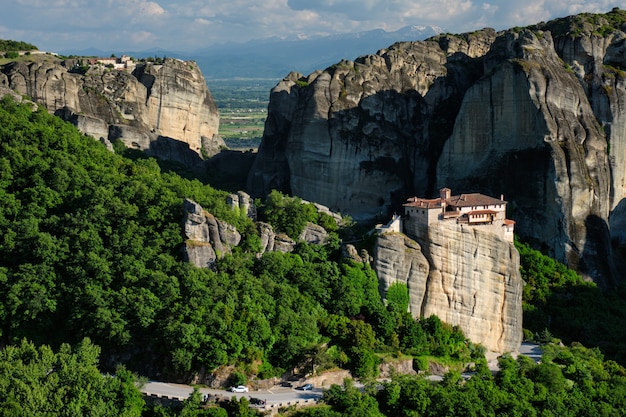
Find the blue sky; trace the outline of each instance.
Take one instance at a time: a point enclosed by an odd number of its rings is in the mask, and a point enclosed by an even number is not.
[[[626,8],[626,0],[497,0],[487,1],[453,0],[208,0],[12,0],[3,4],[0,20],[0,38],[25,41],[36,45],[41,50],[52,52],[96,48],[103,50],[140,51],[158,48],[173,51],[191,51],[214,44],[232,41],[241,42],[253,39],[273,37],[291,38],[380,29],[392,31],[408,25],[436,25],[454,33],[471,31],[485,27],[504,29],[515,26],[522,26],[582,12],[608,12],[614,7]]]

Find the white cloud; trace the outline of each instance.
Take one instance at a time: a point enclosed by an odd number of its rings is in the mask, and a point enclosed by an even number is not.
[[[132,42],[136,44],[144,44],[148,42],[152,41],[156,39],[156,37],[153,33],[145,31],[138,31],[140,32],[135,32],[131,33]]]
[[[162,15],[166,12],[165,11],[159,4],[152,2],[144,2],[139,5],[139,9],[140,11],[149,15]]]
[[[375,29],[396,30],[404,26],[417,24],[438,25],[452,32],[472,31],[487,26],[499,29],[527,25],[580,12],[608,12],[614,5],[614,0],[397,0],[228,0],[15,0],[4,5],[0,20],[0,26],[5,28],[1,34],[6,38],[17,38],[51,50],[58,49],[114,46],[119,49],[160,47],[174,49],[184,45],[187,49],[200,48],[212,43],[247,40],[274,36],[279,37],[312,36],[318,34],[361,31]]]

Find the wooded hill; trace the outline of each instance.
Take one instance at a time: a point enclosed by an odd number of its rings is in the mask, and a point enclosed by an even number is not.
[[[406,310],[406,287],[399,286],[387,293],[388,305],[382,303],[376,276],[370,266],[341,258],[338,235],[326,246],[299,244],[293,253],[270,252],[257,259],[258,233],[253,221],[226,205],[226,193],[160,167],[157,161],[118,147],[117,154],[42,109],[33,112],[29,104],[18,104],[7,96],[0,101],[0,339],[5,348],[0,356],[0,408],[26,413],[37,410],[37,402],[23,402],[40,385],[39,397],[60,395],[56,385],[44,385],[49,374],[77,354],[69,366],[93,376],[95,369],[114,372],[120,364],[143,375],[188,379],[203,368],[211,370],[224,365],[235,365],[230,383],[282,375],[285,370],[305,364],[318,372],[343,366],[365,380],[377,375],[379,362],[415,356],[418,369],[434,359],[454,365],[473,361],[484,364],[483,349],[468,342],[460,331],[433,317],[415,320]],[[578,347],[575,352],[557,350],[545,367],[505,359],[502,375],[491,380],[487,374],[464,386],[454,373],[441,386],[429,388],[419,379],[398,379],[378,394],[332,389],[325,396],[330,407],[304,412],[313,415],[352,415],[358,405],[372,415],[416,412],[446,396],[448,415],[456,410],[474,384],[498,385],[490,391],[503,401],[493,402],[481,392],[479,400],[492,406],[485,416],[523,410],[562,410],[570,395],[580,400],[572,410],[606,410],[610,416],[626,406],[625,370],[616,362],[605,362],[601,351]],[[243,243],[219,262],[216,270],[196,268],[182,261],[182,199],[191,198],[219,218],[237,227],[243,236]],[[577,296],[573,288],[586,288],[576,276],[559,281],[548,273],[537,277],[529,293],[530,311],[549,325],[557,321],[549,300],[563,298],[565,304]],[[274,219],[277,231],[305,221],[328,222],[296,199],[277,194],[259,204],[261,219],[271,221],[278,210],[291,210],[294,220],[282,226]],[[80,397],[92,388],[108,392],[107,398],[120,398],[115,407],[137,416],[137,405],[128,385],[95,387],[68,373],[66,380],[54,380]],[[519,385],[536,393],[517,402]],[[409,402],[414,384],[425,402]],[[624,297],[618,293],[612,308],[623,315],[619,301]],[[624,334],[613,328],[603,341]],[[228,409],[228,415],[245,415],[243,409]],[[219,415],[196,409],[191,415]],[[604,299],[598,291],[587,298]],[[600,405],[589,408],[583,398]],[[15,371],[30,363],[30,371]],[[548,329],[558,336],[559,328]]]

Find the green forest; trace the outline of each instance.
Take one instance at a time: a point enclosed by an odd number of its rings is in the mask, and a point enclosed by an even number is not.
[[[258,257],[260,239],[255,223],[226,204],[227,193],[195,179],[184,178],[168,166],[116,145],[116,154],[40,107],[37,111],[6,96],[0,102],[0,342],[0,415],[255,416],[244,401],[219,407],[203,405],[197,395],[176,407],[148,406],[136,386],[145,376],[188,380],[202,368],[212,370],[225,365],[233,365],[232,384],[280,376],[290,368],[306,366],[318,372],[342,368],[370,384],[361,392],[348,381],[325,392],[322,405],[304,410],[284,410],[284,414],[317,416],[416,415],[623,415],[626,408],[625,338],[623,325],[626,309],[624,288],[606,293],[523,243],[517,243],[522,260],[526,338],[544,343],[545,356],[539,366],[524,358],[501,357],[501,371],[494,376],[486,368],[483,348],[468,341],[461,331],[434,316],[416,319],[407,312],[406,286],[391,287],[385,304],[378,290],[378,279],[370,266],[343,258],[340,239],[356,229],[350,220],[340,224],[297,198],[274,192],[258,204],[260,220],[270,223],[279,232],[296,237],[308,221],[324,226],[331,236],[327,245],[298,244],[292,253],[270,252]],[[189,197],[218,218],[235,226],[242,235],[242,243],[218,262],[215,269],[199,269],[183,261],[182,204]],[[375,382],[380,363],[413,357],[415,369],[425,369],[430,361],[439,361],[453,369],[439,385],[418,377],[397,376],[382,385]],[[460,373],[466,363],[474,363],[475,376],[466,381]]]
[[[0,51],[8,52],[29,51],[35,51],[39,49],[35,46],[25,42],[20,41],[8,40],[4,40],[0,39]]]

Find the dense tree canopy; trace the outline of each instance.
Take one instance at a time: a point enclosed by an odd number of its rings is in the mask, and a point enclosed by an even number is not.
[[[395,379],[378,392],[362,392],[349,385],[328,390],[325,407],[299,412],[305,415],[455,415],[538,415],[550,415],[547,410],[556,415],[610,415],[624,405],[623,369],[617,362],[605,361],[600,351],[577,346],[570,350],[553,348],[540,366],[503,357],[501,372],[494,378],[482,368],[482,350],[468,341],[460,330],[432,317],[415,319],[407,311],[407,286],[395,285],[387,291],[387,305],[380,296],[376,274],[369,265],[342,259],[336,234],[326,246],[299,242],[292,253],[269,252],[258,258],[259,235],[251,219],[226,205],[226,192],[162,169],[156,161],[136,154],[132,159],[114,153],[56,117],[5,98],[0,101],[0,341],[1,393],[6,409],[26,413],[48,398],[89,415],[114,406],[131,416],[141,406],[128,386],[132,374],[115,366],[123,360],[128,369],[147,375],[189,376],[204,366],[208,371],[226,364],[235,365],[241,378],[275,376],[297,365],[318,371],[339,366],[366,380],[377,375],[379,362],[409,355],[416,357],[415,366],[423,370],[432,356],[455,364],[477,361],[478,375],[465,383],[453,372],[439,385],[408,377]],[[531,335],[556,335],[570,341],[609,341],[604,349],[609,358],[624,362],[624,289],[606,295],[559,264],[520,244],[527,329]],[[182,201],[190,197],[218,218],[235,226],[243,235],[242,244],[219,261],[215,270],[197,268],[182,261]],[[280,231],[297,238],[306,222],[316,222],[335,234],[338,226],[334,219],[317,213],[312,205],[276,192],[260,203],[262,217]],[[153,409],[149,412],[190,415],[247,415],[246,403],[200,411],[193,398],[179,411]],[[63,391],[61,377],[88,382],[83,391]],[[118,374],[116,379],[96,378],[95,367]],[[94,396],[93,413],[84,404],[84,395]],[[68,362],[73,368],[66,375],[59,371]],[[585,395],[596,402],[586,409]],[[33,402],[21,403],[27,391]]]
[[[5,97],[0,104],[0,195],[4,204],[0,208],[0,340],[6,345],[25,338],[39,344],[77,343],[86,336],[103,349],[102,364],[114,364],[122,355],[130,368],[148,374],[163,372],[182,376],[203,366],[210,369],[226,364],[258,364],[245,369],[247,373],[271,376],[307,358],[314,347],[326,343],[330,353],[317,352],[321,364],[350,366],[358,375],[374,375],[379,359],[376,355],[396,340],[394,349],[416,350],[412,343],[427,343],[420,323],[403,313],[385,307],[379,294],[377,277],[370,266],[342,260],[336,242],[322,246],[299,243],[293,253],[267,253],[260,258],[245,250],[259,240],[251,220],[226,205],[226,193],[162,170],[155,160],[139,157],[132,160],[110,152],[95,140],[80,134],[75,128],[42,110],[34,111]],[[244,244],[219,262],[216,270],[200,269],[182,261],[182,199],[190,197],[219,218],[236,226],[244,235]],[[263,206],[265,215],[278,228],[297,236],[304,221],[314,221],[336,225],[334,220],[318,215],[312,206],[274,192]],[[298,227],[291,231],[272,210],[293,211],[290,224]],[[437,341],[417,350],[430,352]]]
[[[626,328],[622,325],[626,319],[626,281],[618,287],[603,291],[593,283],[585,281],[574,271],[525,244],[516,241],[516,246],[520,254],[522,278],[525,282],[523,298],[524,316],[524,326],[527,330],[525,336],[542,341],[548,341],[554,336],[568,343],[579,342],[586,346],[602,346],[603,352],[610,359],[626,364]]]
[[[118,368],[115,375],[102,375],[98,368],[99,348],[86,339],[78,344],[75,349],[64,343],[56,353],[46,345],[37,347],[30,342],[22,341],[14,346],[8,346],[0,351],[0,415],[7,416],[120,416],[130,417],[142,415],[145,403],[139,390],[135,385],[136,379],[132,374],[123,368]]]
[[[441,383],[435,383],[421,377],[397,376],[380,387],[366,388],[364,392],[357,389],[348,381],[342,386],[334,385],[324,393],[324,406],[301,410],[288,414],[295,417],[384,416],[422,416],[426,417],[461,416],[622,416],[626,407],[626,372],[613,361],[605,361],[597,349],[587,349],[578,344],[569,348],[553,344],[546,346],[542,362],[538,364],[523,356],[514,359],[507,355],[500,358],[500,369],[494,376],[482,361],[477,364],[476,372],[466,381],[457,371],[447,374]]]

